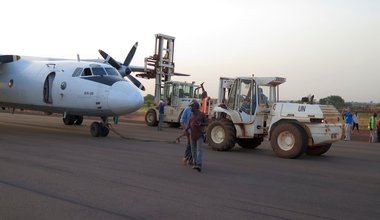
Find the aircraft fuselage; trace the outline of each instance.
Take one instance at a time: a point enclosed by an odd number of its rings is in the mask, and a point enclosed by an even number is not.
[[[13,62],[0,65],[0,107],[4,107],[28,109],[42,111],[52,113],[62,113],[76,115],[84,115],[106,117],[127,114],[137,110],[143,105],[143,97],[139,89],[131,83],[122,78],[114,68],[107,64],[93,62],[69,60],[47,59],[31,57],[22,57],[20,60]]]

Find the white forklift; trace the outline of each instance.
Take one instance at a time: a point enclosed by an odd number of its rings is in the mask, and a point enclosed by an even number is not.
[[[181,115],[183,111],[193,99],[201,100],[201,87],[193,82],[188,82],[172,81],[171,76],[190,76],[187,74],[178,73],[174,72],[174,37],[162,34],[157,34],[156,37],[155,50],[155,54],[145,59],[145,73],[136,76],[147,78],[155,78],[155,106],[148,109],[145,115],[145,121],[148,126],[158,126],[159,113],[157,107],[157,105],[161,99],[166,102],[164,109],[164,115],[163,122],[167,123],[172,127],[179,127]]]
[[[321,155],[327,152],[330,148],[333,142],[340,140],[342,135],[342,125],[339,121],[339,113],[335,107],[330,105],[303,104],[293,103],[279,102],[279,85],[285,82],[285,78],[277,77],[253,77],[224,78],[220,78],[219,88],[218,103],[209,115],[212,119],[209,123],[206,136],[208,144],[215,150],[222,151],[230,150],[237,144],[244,148],[255,148],[259,146],[265,138],[269,139],[273,150],[278,157],[287,158],[295,158],[299,157],[305,153],[311,155]]]

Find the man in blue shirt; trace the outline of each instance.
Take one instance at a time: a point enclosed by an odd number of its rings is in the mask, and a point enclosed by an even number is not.
[[[158,130],[162,130],[163,124],[164,110],[165,102],[164,104],[163,100],[160,100],[158,108],[159,112],[159,117]]]
[[[191,111],[191,105],[196,102],[198,101],[194,99],[193,101],[189,103],[189,105],[183,112],[181,116],[180,122],[185,134],[187,138],[187,143],[185,152],[183,160],[183,164],[186,165],[191,165],[192,163],[192,157],[190,139],[190,130],[185,131],[188,126],[188,123],[192,112]]]
[[[351,140],[351,134],[352,130],[353,118],[351,111],[350,113],[350,108],[348,108],[346,112],[345,110],[344,116],[345,124],[345,139],[343,140],[347,141]]]

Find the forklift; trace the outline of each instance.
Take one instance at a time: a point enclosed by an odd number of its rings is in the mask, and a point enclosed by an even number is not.
[[[201,85],[196,85],[195,82],[189,82],[173,81],[171,80],[172,76],[189,76],[188,74],[176,73],[174,70],[175,66],[174,61],[174,43],[175,37],[162,34],[156,34],[155,51],[154,55],[144,59],[144,73],[136,75],[139,77],[146,78],[155,78],[155,83],[154,106],[148,109],[145,115],[145,121],[148,126],[158,126],[159,114],[157,106],[160,101],[161,100],[165,102],[163,123],[168,123],[170,127],[180,127],[180,120],[183,110],[188,106],[191,101],[195,99],[200,103],[202,90]]]

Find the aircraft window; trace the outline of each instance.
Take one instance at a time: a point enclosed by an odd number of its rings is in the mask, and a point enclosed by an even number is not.
[[[108,74],[108,75],[119,76],[119,72],[118,72],[113,68],[105,68],[105,69]]]
[[[76,68],[72,75],[74,77],[80,76],[83,70],[83,68]]]
[[[95,67],[95,68],[93,67],[92,69],[93,75],[98,76],[102,76],[107,75],[105,71],[102,67]]]
[[[82,74],[82,76],[91,76],[92,74],[90,68],[85,68]]]

